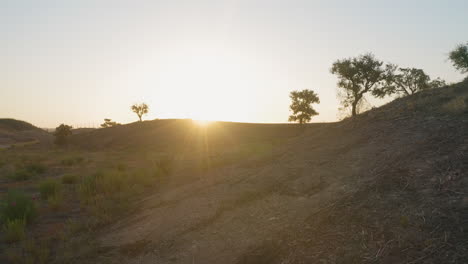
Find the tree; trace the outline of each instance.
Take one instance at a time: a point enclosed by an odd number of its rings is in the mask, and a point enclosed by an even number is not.
[[[110,121],[112,120],[110,119],[105,118],[104,121],[104,123],[100,125],[103,128],[112,127],[116,126],[121,125],[121,124],[114,121]]]
[[[148,113],[149,108],[147,104],[146,103],[142,103],[140,104],[135,104],[131,106],[131,110],[135,113],[136,113],[138,117],[140,122],[142,121],[142,117],[143,115]]]
[[[318,113],[312,108],[311,104],[316,103],[320,103],[319,96],[313,91],[308,89],[300,91],[291,91],[290,96],[292,102],[290,106],[290,110],[294,113],[289,116],[289,121],[292,122],[298,121],[301,124],[303,124],[310,121],[313,116],[318,115]]]
[[[334,62],[331,69],[331,73],[337,75],[339,80],[337,84],[340,89],[341,87],[343,94],[342,103],[344,107],[351,106],[352,117],[357,115],[357,107],[366,93],[370,92],[377,97],[383,97],[389,94],[390,92],[388,88],[389,79],[393,76],[396,66],[391,64],[386,64],[384,67],[382,62],[376,59],[373,54],[369,53],[353,58],[348,58]]]
[[[69,137],[72,133],[72,126],[64,125],[66,124],[62,124],[56,128],[54,133],[55,139],[55,144],[60,145],[66,145],[67,143],[68,135]]]
[[[463,73],[468,73],[468,41],[467,43],[463,45],[463,44],[458,45],[456,48],[449,53],[449,58],[452,62],[452,63],[455,68]]]
[[[430,88],[439,88],[447,86],[447,85],[446,81],[438,77],[438,78],[435,79],[430,82],[429,83]]]
[[[413,94],[418,92],[424,90],[432,88],[438,88],[446,85],[445,81],[439,78],[432,81],[428,75],[421,69],[413,68],[399,68],[397,73],[393,74],[393,76],[389,76],[388,81],[388,85],[385,91],[388,94],[393,94],[393,93],[404,96]]]

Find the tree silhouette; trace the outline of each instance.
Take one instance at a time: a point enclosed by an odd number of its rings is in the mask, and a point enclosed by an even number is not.
[[[390,94],[388,82],[396,69],[396,66],[391,64],[386,64],[384,67],[382,62],[376,59],[373,54],[369,53],[353,58],[348,58],[334,62],[331,69],[331,73],[337,75],[339,80],[337,84],[339,88],[341,88],[343,92],[342,104],[345,107],[351,106],[352,110],[352,116],[357,115],[357,106],[363,98],[366,93],[370,92],[377,97],[383,97],[386,95]]]
[[[468,41],[467,43],[463,45],[463,44],[458,45],[456,48],[449,53],[449,58],[452,62],[452,63],[455,68],[463,73],[468,73]]]
[[[290,110],[294,113],[289,116],[289,121],[292,122],[298,121],[301,124],[303,124],[310,121],[313,116],[318,115],[318,113],[312,108],[311,104],[316,103],[320,103],[319,96],[313,91],[308,89],[300,91],[291,91],[290,96],[292,102],[290,106]]]
[[[403,96],[410,95],[426,89],[435,88],[441,87],[446,85],[445,81],[439,78],[431,81],[429,76],[421,69],[413,68],[399,68],[397,74],[396,72],[393,76],[389,76],[388,81],[389,86],[383,92],[389,94],[395,93]],[[377,93],[382,92],[382,89],[376,92]]]
[[[67,139],[72,133],[72,126],[61,124],[61,125],[57,127],[54,133],[55,139],[55,144],[60,145],[66,145],[67,143]]]
[[[146,103],[142,103],[140,104],[135,104],[131,106],[131,110],[135,113],[136,113],[138,117],[140,122],[142,121],[142,117],[143,115],[148,113],[149,108],[147,104]]]
[[[110,119],[105,118],[104,121],[104,123],[100,125],[103,128],[111,127],[121,125],[121,124],[114,121],[110,121],[112,120]]]

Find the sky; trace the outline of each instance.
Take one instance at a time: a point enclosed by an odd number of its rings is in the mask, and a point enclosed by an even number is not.
[[[336,78],[329,70],[335,60],[372,52],[378,59],[405,67],[423,68],[432,78],[440,77],[450,82],[460,81],[464,77],[455,70],[447,59],[448,52],[458,44],[468,42],[468,1],[464,0],[397,0],[393,1],[373,0],[352,1],[276,0],[197,0],[138,1],[98,0],[55,0],[0,0],[0,116],[28,121],[40,127],[55,127],[62,123],[80,127],[98,126],[105,117],[123,123],[134,122],[138,117],[129,109],[133,103],[146,102],[151,110],[143,119],[168,118],[185,118],[247,122],[284,123],[289,117],[290,92],[294,90],[311,89],[319,95],[321,103],[313,107],[320,113],[311,122],[330,122],[339,119]],[[377,106],[391,99],[381,100],[369,100],[371,104]]]

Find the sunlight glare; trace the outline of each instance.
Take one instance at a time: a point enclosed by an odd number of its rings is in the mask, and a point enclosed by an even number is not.
[[[205,127],[211,124],[214,121],[204,120],[193,120],[194,124],[199,125],[197,126]]]

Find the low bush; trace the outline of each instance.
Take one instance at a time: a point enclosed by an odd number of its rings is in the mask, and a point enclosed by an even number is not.
[[[78,187],[78,191],[79,190],[81,195],[86,198],[97,194],[97,179],[103,176],[101,172],[97,172],[97,173],[83,177],[81,182]]]
[[[11,180],[18,181],[23,181],[31,179],[34,175],[34,174],[24,169],[17,169],[9,175],[9,177]]]
[[[42,199],[49,199],[49,197],[51,197],[55,196],[59,193],[60,189],[60,183],[53,179],[47,179],[40,183],[39,188],[40,194]]]
[[[65,166],[72,166],[78,164],[83,163],[84,159],[83,157],[72,157],[68,158],[61,160],[61,164]]]
[[[46,166],[38,162],[33,162],[26,164],[24,167],[25,170],[33,174],[41,174],[45,172],[46,170]]]
[[[35,175],[44,173],[46,171],[46,167],[42,164],[37,162],[28,162],[30,163],[22,164],[17,164],[16,166],[16,170],[9,175],[9,178],[16,181],[22,181],[31,179]]]
[[[61,178],[61,182],[64,184],[74,184],[78,182],[78,177],[75,175],[71,174],[67,174],[65,175]]]
[[[13,220],[7,220],[4,225],[3,228],[5,240],[7,242],[16,242],[24,239],[25,235],[26,220],[22,219],[15,219]]]
[[[9,191],[0,207],[0,215],[2,222],[7,223],[5,222],[17,220],[23,219],[27,223],[29,223],[35,218],[36,214],[36,208],[33,200],[22,192],[18,191]]]

